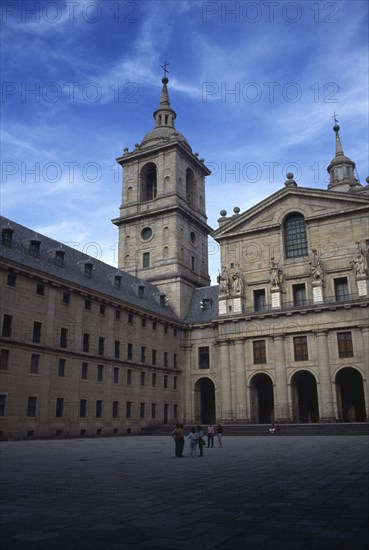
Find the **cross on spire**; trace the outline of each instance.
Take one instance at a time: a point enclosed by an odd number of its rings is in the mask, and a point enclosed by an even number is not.
[[[337,125],[338,121],[336,117],[339,115],[335,113],[334,114],[332,117]]]
[[[169,72],[166,67],[170,64],[165,61],[163,66],[160,67],[164,70],[164,76],[165,78],[168,72],[169,74]]]

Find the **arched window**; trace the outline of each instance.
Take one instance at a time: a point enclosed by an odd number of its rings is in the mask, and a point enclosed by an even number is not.
[[[186,198],[187,202],[189,205],[193,205],[194,203],[195,189],[195,180],[194,175],[191,169],[187,167],[186,174]]]
[[[285,258],[294,258],[308,255],[308,247],[305,222],[303,214],[293,213],[286,218],[284,222],[284,236]]]
[[[155,163],[148,163],[142,168],[141,173],[141,201],[143,202],[153,200],[156,198],[157,192],[157,171]]]

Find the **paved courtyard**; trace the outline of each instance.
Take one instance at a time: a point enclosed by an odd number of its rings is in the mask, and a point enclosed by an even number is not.
[[[90,439],[6,442],[0,444],[2,488],[1,497],[1,550],[101,550],[147,550],[170,549],[176,550],[315,549],[368,550],[368,468],[369,444],[367,436],[322,436],[286,437],[279,435],[268,437],[224,437],[223,448],[205,449],[204,457],[190,458],[188,441],[185,446],[185,459],[174,458],[174,443],[170,437],[154,436]]]

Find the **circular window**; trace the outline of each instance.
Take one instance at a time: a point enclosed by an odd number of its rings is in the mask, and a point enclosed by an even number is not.
[[[192,231],[190,234],[190,240],[193,245],[197,244],[196,243],[196,234]]]
[[[146,241],[150,239],[152,237],[153,233],[152,229],[149,227],[145,227],[141,232],[141,238]]]

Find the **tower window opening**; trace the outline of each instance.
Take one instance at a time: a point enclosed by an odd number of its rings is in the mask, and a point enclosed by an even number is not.
[[[141,175],[141,198],[142,202],[154,200],[157,195],[157,171],[155,163],[148,163],[142,168]]]

